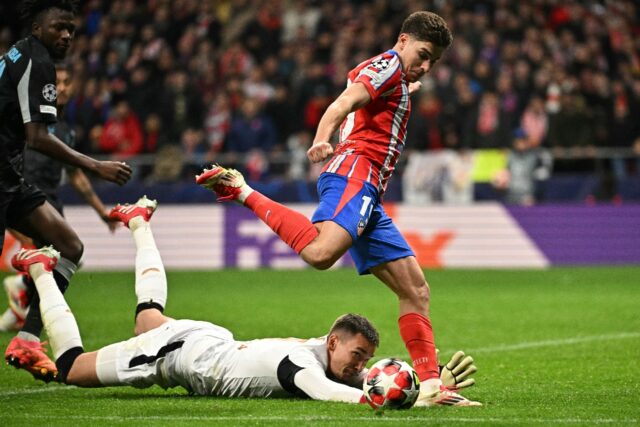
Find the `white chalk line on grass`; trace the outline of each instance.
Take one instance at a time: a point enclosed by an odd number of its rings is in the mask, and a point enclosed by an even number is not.
[[[70,390],[79,388],[75,386],[60,386],[48,387],[44,387],[34,388],[34,387],[19,389],[10,390],[4,391],[0,391],[0,398],[6,397],[10,397],[18,395],[24,395],[45,393]]]
[[[469,417],[434,417],[432,411],[426,411],[424,417],[414,417],[416,416],[398,418],[394,417],[374,416],[345,417],[341,416],[239,416],[235,417],[227,416],[136,416],[64,415],[65,420],[98,421],[183,421],[187,422],[192,421],[227,421],[280,422],[289,421],[312,422],[340,422],[391,423],[396,424],[400,421],[404,423],[424,423],[427,419],[429,422],[440,421],[467,423],[513,424],[521,423],[566,424],[637,424],[639,420],[635,419],[617,419],[607,418],[591,419],[569,418],[549,418],[545,419],[527,418],[497,418],[493,417],[487,418],[479,417],[475,418]],[[51,414],[22,414],[18,419],[51,419]]]
[[[535,348],[554,346],[558,346],[578,344],[598,341],[619,340],[636,338],[640,338],[640,332],[623,332],[622,333],[598,335],[579,337],[538,341],[517,343],[509,345],[509,344],[476,348],[467,350],[468,353],[478,354],[479,353],[485,353],[504,352]]]
[[[569,338],[527,342],[512,344],[504,344],[492,346],[465,349],[465,352],[473,355],[481,353],[494,353],[515,351],[519,350],[555,346],[566,346],[591,342],[640,338],[640,332],[621,332],[623,333],[608,334]],[[387,356],[389,357],[402,358],[406,357],[406,355]]]

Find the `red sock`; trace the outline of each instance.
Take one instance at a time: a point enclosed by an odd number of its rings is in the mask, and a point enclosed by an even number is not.
[[[250,209],[266,224],[289,246],[298,254],[310,243],[318,236],[317,230],[307,217],[270,199],[254,190],[246,199],[244,205]]]
[[[437,361],[433,330],[430,320],[426,317],[416,312],[403,315],[399,319],[400,334],[405,344],[413,363],[413,367],[421,381],[439,377],[439,370]]]

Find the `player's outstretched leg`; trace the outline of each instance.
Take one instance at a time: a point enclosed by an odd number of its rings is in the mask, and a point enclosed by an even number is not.
[[[136,276],[135,289],[137,298],[136,317],[136,326],[135,331],[136,335],[158,326],[167,319],[162,313],[166,304],[167,296],[167,282],[164,267],[151,230],[150,221],[153,214],[157,208],[157,201],[149,199],[144,195],[135,204],[118,205],[112,209],[109,216],[123,222],[131,231],[137,248],[135,264],[135,272]]]
[[[28,366],[28,370],[37,378],[46,380],[56,379],[64,381],[67,373],[76,357],[83,352],[79,331],[75,319],[68,306],[54,278],[53,271],[60,257],[59,252],[49,246],[38,249],[19,251],[12,259],[12,265],[16,270],[30,274],[35,283],[37,291],[40,296],[40,309],[42,318],[50,340],[56,363],[52,368],[46,362],[52,363],[44,353],[40,342],[29,342],[18,352],[14,351],[9,362],[14,365],[19,364]],[[44,354],[46,361],[41,361]]]
[[[246,182],[241,173],[234,169],[228,169],[218,165],[214,165],[209,169],[203,170],[202,174],[196,176],[196,183],[215,192],[219,201],[235,201],[249,208],[289,246],[298,254],[318,236],[318,232],[314,226],[307,217],[270,199],[251,188]]]

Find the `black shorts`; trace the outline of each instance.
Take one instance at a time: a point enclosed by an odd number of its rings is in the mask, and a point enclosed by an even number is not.
[[[4,238],[6,227],[15,227],[28,215],[34,210],[46,201],[46,197],[44,193],[35,187],[25,182],[21,186],[18,191],[9,193],[0,192],[0,254],[4,243]]]

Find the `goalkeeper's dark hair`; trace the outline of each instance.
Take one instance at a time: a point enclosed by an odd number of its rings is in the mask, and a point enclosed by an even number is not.
[[[19,8],[20,15],[25,24],[29,25],[38,19],[41,14],[51,9],[55,8],[70,12],[75,15],[78,13],[78,0],[23,0]]]
[[[351,335],[362,334],[369,342],[377,347],[379,346],[379,335],[377,330],[367,318],[357,314],[349,313],[341,316],[336,320],[329,331],[329,336],[333,333],[343,331],[348,333]]]
[[[402,25],[400,32],[408,34],[418,40],[430,42],[439,47],[446,48],[450,46],[453,40],[452,34],[443,18],[434,13],[426,11],[420,11],[413,13],[406,18]]]

